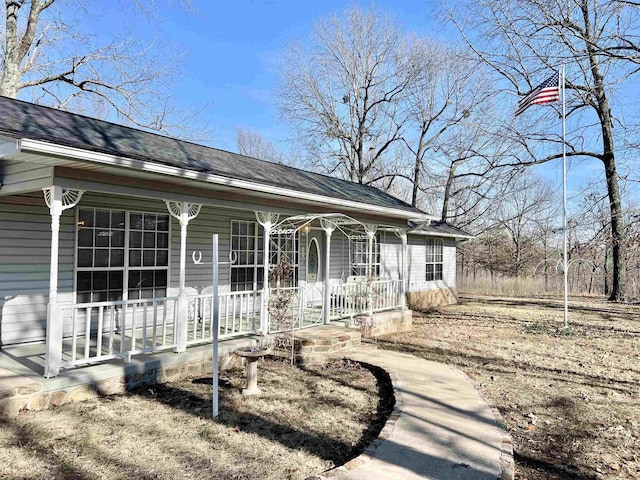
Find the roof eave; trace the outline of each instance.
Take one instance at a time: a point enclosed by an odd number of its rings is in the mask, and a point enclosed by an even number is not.
[[[303,200],[317,202],[329,205],[358,210],[379,215],[386,215],[411,221],[436,220],[429,214],[347,200],[316,194],[297,191],[275,186],[208,173],[204,173],[157,163],[82,149],[33,139],[21,138],[16,143],[19,151],[55,156],[96,163],[114,167],[133,169],[159,175],[177,177],[252,191],[286,197],[292,200]]]

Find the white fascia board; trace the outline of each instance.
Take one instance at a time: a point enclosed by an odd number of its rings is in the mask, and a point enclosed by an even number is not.
[[[437,218],[427,214],[422,215],[403,210],[329,197],[317,194],[308,193],[212,174],[208,174],[186,169],[150,162],[96,152],[30,139],[19,139],[18,148],[23,151],[59,156],[98,163],[110,166],[129,168],[159,174],[190,179],[220,185],[281,196],[360,210],[381,215],[386,215],[413,220],[423,221]]]

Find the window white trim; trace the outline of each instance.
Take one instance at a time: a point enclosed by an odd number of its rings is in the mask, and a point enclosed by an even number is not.
[[[434,238],[425,238],[425,280],[428,282],[443,280],[443,241],[439,238]]]
[[[368,238],[351,238],[348,240],[349,246],[349,276],[366,276],[368,265]],[[379,233],[374,236],[373,243],[373,260],[372,264],[374,277],[379,276],[382,270],[381,259],[381,236]]]
[[[116,208],[99,205],[93,204],[75,206],[75,211],[73,229],[74,240],[73,259],[73,302],[78,303],[78,273],[85,271],[123,271],[122,292],[122,300],[128,300],[129,289],[128,280],[130,270],[149,270],[153,271],[162,270],[166,270],[167,281],[165,297],[168,297],[171,286],[172,227],[171,216],[161,211],[147,211],[131,210],[124,208]],[[124,232],[124,259],[123,266],[113,267],[80,267],[78,264],[78,258],[79,244],[79,217],[81,209],[90,210],[94,211],[99,210],[113,212],[123,212],[125,225]],[[130,220],[131,214],[149,214],[166,217],[168,218],[167,261],[167,266],[129,266]],[[153,251],[157,251],[157,237],[156,244]]]

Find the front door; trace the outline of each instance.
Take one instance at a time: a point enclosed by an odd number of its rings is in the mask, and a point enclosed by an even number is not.
[[[303,325],[305,326],[322,322],[323,293],[324,281],[322,245],[324,232],[312,230],[307,234],[306,281],[306,287],[304,292],[302,292],[304,301]]]

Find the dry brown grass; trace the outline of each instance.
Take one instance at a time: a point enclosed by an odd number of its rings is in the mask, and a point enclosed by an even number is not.
[[[562,331],[562,305],[560,301],[462,296],[460,304],[422,315],[414,314],[414,331],[385,340],[383,346],[459,367],[472,377],[488,398],[498,407],[506,421],[514,442],[517,479],[533,480],[552,479],[640,479],[640,307],[612,304],[594,300],[571,302],[570,315],[571,331]]]
[[[324,367],[305,370],[274,361],[265,361],[259,365],[259,384],[263,391],[261,397],[246,397],[239,394],[245,380],[243,371],[226,372],[221,376],[220,415],[216,422],[211,419],[211,377],[191,377],[179,382],[143,388],[122,396],[108,397],[69,405],[43,412],[21,414],[16,420],[3,420],[0,429],[0,478],[70,478],[85,479],[102,478],[171,479],[194,478],[237,479],[299,479],[345,462],[359,453],[377,436],[392,407],[383,373],[376,372],[381,384],[371,371],[353,362],[337,361]]]

